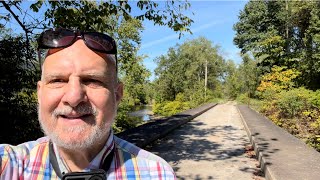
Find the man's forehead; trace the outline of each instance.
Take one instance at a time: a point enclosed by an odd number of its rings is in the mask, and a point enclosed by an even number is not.
[[[45,57],[44,61],[52,56],[60,58],[67,58],[69,57],[73,59],[84,58],[94,58],[95,56],[99,56],[104,59],[107,63],[108,65],[110,64],[116,66],[116,60],[115,55],[111,54],[102,53],[91,49],[86,45],[82,39],[80,39],[76,41],[76,42],[69,46],[64,48],[56,48],[48,49],[45,53],[44,51]]]
[[[43,72],[42,71],[43,75],[49,73],[54,75],[57,74],[70,73],[74,73],[79,74],[80,72],[89,75],[104,75],[114,73],[116,74],[116,60],[115,55],[112,55],[93,51],[86,46],[83,41],[79,40],[72,45],[65,48],[49,49],[44,60],[42,68]]]
[[[113,55],[103,54],[103,57],[101,54],[101,59],[93,59],[84,55],[76,58],[72,57],[64,56],[58,56],[51,55],[47,56],[43,62],[42,66],[42,70],[56,68],[68,68],[66,69],[60,69],[63,70],[67,70],[70,68],[80,68],[84,70],[91,71],[96,69],[99,70],[108,70],[108,71],[116,69],[116,65],[114,59],[115,58],[111,56]]]
[[[56,77],[68,76],[73,75],[84,77],[99,77],[106,78],[112,76],[114,76],[116,72],[114,66],[107,63],[101,64],[92,64],[88,63],[76,64],[75,65],[73,61],[69,62],[63,61],[59,62],[55,61],[50,61],[50,63],[45,61],[43,66],[42,71],[43,78],[48,79],[50,79]]]
[[[93,51],[93,52],[101,57],[106,60],[108,64],[110,63],[114,65],[115,67],[116,63],[116,60],[115,55],[111,54],[107,54],[99,52]],[[57,48],[53,49],[47,49],[43,50],[43,52],[41,53],[45,54],[44,59],[43,57],[42,63],[44,63],[44,62],[49,56],[54,54],[62,50],[64,50],[67,48]]]
[[[64,76],[68,76],[73,75],[87,77],[91,76],[98,77],[107,77],[112,76],[116,73],[115,72],[114,68],[109,66],[104,66],[84,65],[79,66],[71,64],[72,65],[62,65],[58,63],[51,64],[53,65],[48,64],[44,65],[42,71],[42,75],[46,78]]]
[[[112,73],[109,71],[102,71],[96,70],[93,70],[89,71],[81,71],[81,73],[77,73],[78,75],[85,76],[96,76],[103,77],[107,75],[111,75]],[[56,77],[68,75],[73,74],[67,71],[51,70],[47,70],[49,71],[44,71],[44,75],[47,77]]]

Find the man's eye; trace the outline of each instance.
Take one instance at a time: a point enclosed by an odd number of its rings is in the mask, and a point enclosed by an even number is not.
[[[67,82],[65,80],[61,79],[53,79],[48,82],[50,83],[62,83]]]
[[[99,87],[104,86],[104,83],[102,81],[94,79],[85,79],[87,80],[83,80],[83,84],[88,85],[86,86]]]
[[[47,82],[47,87],[52,88],[60,88],[64,86],[67,82],[67,80],[61,79],[49,79]]]

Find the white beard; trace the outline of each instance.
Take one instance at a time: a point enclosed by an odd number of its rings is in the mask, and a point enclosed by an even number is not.
[[[112,122],[108,122],[110,123],[109,125],[107,121],[104,121],[99,127],[96,123],[96,119],[94,123],[86,124],[85,126],[63,127],[62,132],[66,133],[71,133],[84,134],[85,130],[87,130],[89,125],[91,129],[89,134],[88,134],[80,140],[81,139],[72,140],[67,137],[63,138],[61,134],[56,130],[48,124],[44,123],[46,122],[42,120],[41,113],[41,109],[39,104],[38,109],[38,117],[42,130],[51,140],[54,143],[59,147],[60,147],[71,150],[76,150],[89,149],[93,147],[97,146],[97,143],[103,143],[105,142],[101,142],[106,139],[110,132]],[[52,115],[52,119],[55,121],[57,120],[56,115],[54,115],[55,111]],[[93,113],[96,118],[97,114],[98,113]]]

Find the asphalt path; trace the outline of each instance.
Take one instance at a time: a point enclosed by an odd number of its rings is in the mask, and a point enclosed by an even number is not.
[[[244,180],[252,179],[259,180],[264,180],[258,167],[258,161],[256,160],[247,135],[241,122],[241,118],[234,104],[229,102],[229,103],[218,105],[184,125],[174,131],[164,138],[157,141],[146,149],[165,159],[173,168],[176,174],[177,179],[184,180],[194,179],[198,180],[215,179],[227,180],[231,179]]]

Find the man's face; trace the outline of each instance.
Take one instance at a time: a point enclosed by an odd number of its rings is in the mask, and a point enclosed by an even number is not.
[[[58,51],[52,50],[49,51],[50,55],[45,60],[43,66],[42,79],[38,83],[39,120],[42,127],[46,134],[59,146],[68,149],[76,149],[93,148],[94,145],[104,143],[107,138],[116,113],[117,106],[122,96],[123,89],[122,84],[118,84],[115,80],[115,67],[110,57],[104,54],[96,53],[89,49],[82,40],[78,40],[71,46]]]

